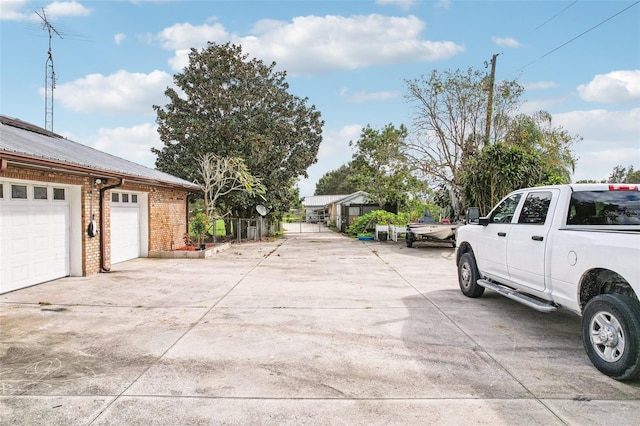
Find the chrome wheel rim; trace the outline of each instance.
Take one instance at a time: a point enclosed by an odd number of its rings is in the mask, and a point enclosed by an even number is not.
[[[468,262],[463,262],[461,266],[460,276],[461,280],[461,284],[462,284],[464,288],[469,288],[471,279],[471,272],[470,267]]]
[[[597,354],[604,360],[608,362],[616,362],[623,356],[625,348],[625,339],[624,332],[620,323],[616,317],[611,313],[607,311],[599,311],[592,317],[589,327],[591,343]]]

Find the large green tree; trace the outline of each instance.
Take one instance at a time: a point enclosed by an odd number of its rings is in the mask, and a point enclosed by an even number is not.
[[[440,72],[434,69],[429,76],[406,81],[408,92],[406,99],[413,105],[413,125],[415,134],[408,146],[415,170],[419,171],[431,184],[445,186],[449,193],[456,216],[460,214],[465,203],[463,199],[464,193],[461,179],[467,161],[479,153],[486,143],[487,111],[489,90],[494,89],[493,95],[490,136],[488,143],[502,140],[507,129],[508,117],[517,109],[523,89],[516,81],[501,81],[492,88],[485,72],[469,68],[466,72],[461,70]]]
[[[545,161],[537,151],[520,146],[503,143],[496,143],[484,147],[479,154],[467,162],[465,170],[461,176],[461,184],[465,191],[464,195],[469,204],[480,208],[482,214],[487,214],[496,203],[514,189],[534,186],[546,183],[553,183],[553,174],[546,166]]]
[[[531,115],[520,114],[508,121],[508,129],[504,139],[506,144],[520,147],[538,153],[544,164],[544,171],[552,181],[548,183],[570,183],[577,159],[572,149],[573,145],[582,139],[578,136],[572,136],[565,129],[552,127],[552,117],[550,113],[543,111],[539,111]]]
[[[290,94],[285,72],[275,70],[275,62],[268,65],[243,53],[241,47],[229,43],[221,45],[210,43],[203,50],[191,49],[189,56],[189,63],[182,72],[173,76],[176,89],[169,87],[164,93],[170,99],[165,106],[153,105],[157,115],[158,131],[164,146],[160,149],[151,149],[157,156],[156,165],[158,169],[191,181],[197,180],[198,172],[198,158],[210,152],[219,156],[242,158],[250,174],[260,179],[266,189],[264,201],[242,192],[229,193],[220,203],[241,217],[251,214],[256,204],[266,203],[276,215],[287,211],[291,203],[291,189],[300,176],[307,177],[307,168],[316,162],[324,123],[315,107],[306,105],[308,100]]]
[[[523,89],[516,81],[502,81],[492,86],[485,73],[470,69],[466,72],[433,71],[429,78],[407,81],[409,92],[407,98],[414,106],[413,123],[416,129],[416,137],[409,146],[415,169],[420,171],[433,184],[448,192],[456,217],[460,217],[465,206],[477,203],[486,208],[507,192],[525,185],[569,183],[577,160],[571,147],[582,138],[570,134],[562,128],[552,126],[551,114],[541,111],[531,115],[517,114]],[[493,93],[491,113],[487,115],[489,94],[492,89]],[[499,182],[495,180],[496,175],[502,177]],[[522,161],[514,165],[508,161]],[[494,148],[496,143],[505,143]]]
[[[358,189],[368,192],[372,200],[382,208],[386,203],[401,204],[406,203],[409,193],[416,189],[416,178],[411,174],[406,153],[406,146],[407,128],[402,124],[398,129],[390,123],[380,130],[374,129],[369,125],[362,129],[359,140],[355,142],[351,141],[350,146],[356,147],[350,164],[352,172],[350,179]]]
[[[487,213],[496,202],[515,189],[545,184],[570,183],[576,160],[571,146],[580,138],[571,136],[561,128],[553,128],[551,124],[551,115],[543,110],[532,115],[520,114],[511,119],[506,120],[508,127],[503,141],[484,146],[478,154],[466,162],[461,181],[467,203],[481,208],[482,213]]]
[[[344,164],[337,169],[325,173],[317,182],[314,195],[335,195],[350,194],[358,191],[358,189],[351,179],[354,172],[351,167],[351,163]]]

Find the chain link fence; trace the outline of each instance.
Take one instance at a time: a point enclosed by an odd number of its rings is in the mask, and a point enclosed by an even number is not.
[[[249,240],[258,241],[265,237],[275,235],[278,230],[278,225],[275,221],[262,217],[249,219],[235,218],[225,218],[220,220],[224,222],[224,231],[222,236],[221,226],[217,226],[217,230],[216,235],[208,237],[213,242],[222,242],[235,241],[239,242]]]

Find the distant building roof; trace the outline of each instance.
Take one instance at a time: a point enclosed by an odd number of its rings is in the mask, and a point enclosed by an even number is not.
[[[16,119],[0,115],[0,158],[16,163],[45,166],[71,171],[82,172],[107,178],[121,178],[164,186],[178,187],[192,191],[199,191],[200,187],[193,183],[160,171],[146,167],[73,141],[29,123]]]
[[[351,194],[344,196],[340,199],[333,201],[340,204],[349,204],[349,202],[352,202],[358,199],[362,202],[363,200],[369,196],[369,193],[364,191],[358,191]]]
[[[311,196],[305,197],[302,201],[302,205],[305,207],[315,207],[324,206],[332,203],[343,198],[349,195],[320,195],[318,196]]]
[[[331,204],[338,203],[342,204],[351,201],[360,197],[365,197],[369,195],[366,191],[358,191],[351,194],[335,195],[327,195],[313,196],[305,197],[302,202],[303,206],[308,208],[313,207],[323,207]]]

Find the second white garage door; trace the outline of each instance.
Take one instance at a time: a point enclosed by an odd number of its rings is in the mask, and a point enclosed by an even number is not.
[[[142,214],[143,200],[142,194],[127,192],[117,192],[113,191],[111,195],[111,263],[117,263],[140,257],[144,254],[144,242],[141,237],[145,228],[144,223],[145,216]]]

